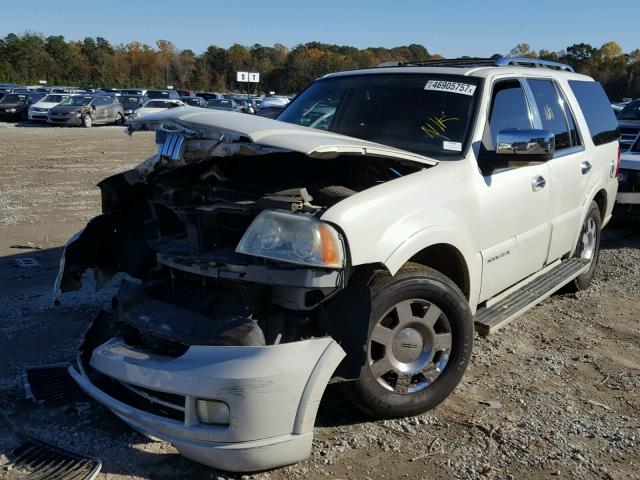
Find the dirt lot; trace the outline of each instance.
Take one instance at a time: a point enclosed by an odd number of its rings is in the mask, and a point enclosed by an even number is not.
[[[430,414],[401,420],[369,421],[344,403],[334,387],[328,389],[318,416],[312,457],[300,464],[247,477],[256,479],[315,478],[614,478],[640,478],[640,227],[629,225],[605,231],[600,267],[592,288],[577,295],[556,295],[489,339],[477,338],[474,359],[462,383],[450,399]],[[23,128],[0,124],[0,299],[0,406],[27,432],[66,447],[102,458],[103,466],[99,479],[198,479],[228,477],[180,457],[169,444],[152,441],[128,428],[101,406],[92,402],[87,410],[70,407],[47,408],[25,400],[20,380],[21,366],[74,360],[78,339],[101,305],[109,302],[109,289],[95,296],[89,286],[67,298],[60,307],[53,307],[50,297],[63,243],[99,210],[99,194],[94,185],[102,178],[140,162],[153,152],[153,135],[140,133],[129,139],[118,127],[76,128]],[[0,462],[13,440],[0,429]],[[19,268],[15,261],[21,258],[33,258],[40,264],[34,268]]]

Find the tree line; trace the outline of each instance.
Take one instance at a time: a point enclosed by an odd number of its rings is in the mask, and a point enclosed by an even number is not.
[[[251,87],[260,92],[296,93],[316,78],[330,72],[371,67],[386,61],[406,62],[443,59],[440,55],[431,53],[422,45],[415,44],[392,48],[359,48],[314,42],[310,42],[289,48],[281,44],[272,46],[235,44],[226,49],[212,45],[199,55],[188,49],[180,50],[168,40],[158,40],[154,46],[138,42],[114,45],[102,37],[88,37],[81,41],[67,41],[62,35],[48,36],[27,32],[20,35],[11,33],[0,39],[0,81],[34,85],[40,80],[45,80],[51,85],[63,85],[105,87],[164,87],[168,85],[196,90],[241,91],[247,86],[236,83],[235,71],[255,71],[261,73],[261,84]],[[627,97],[640,97],[640,48],[625,54],[616,42],[608,42],[598,48],[584,43],[575,44],[556,52],[544,50],[537,52],[524,43],[513,48],[507,55],[545,59],[568,63],[577,70],[600,80],[612,101]],[[491,58],[500,58],[502,54],[496,54]]]

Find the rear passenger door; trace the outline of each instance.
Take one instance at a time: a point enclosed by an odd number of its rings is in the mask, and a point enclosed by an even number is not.
[[[555,136],[556,150],[553,159],[548,161],[551,195],[549,212],[551,224],[551,238],[547,263],[554,261],[572,250],[581,224],[581,217],[587,193],[593,184],[593,160],[585,148],[572,111],[560,86],[553,79],[529,78],[527,83],[535,103],[534,115],[538,127],[552,132]]]
[[[104,106],[104,98],[100,97],[96,97],[93,102],[93,110],[92,115],[94,123],[98,124],[104,122],[104,115],[105,111]]]

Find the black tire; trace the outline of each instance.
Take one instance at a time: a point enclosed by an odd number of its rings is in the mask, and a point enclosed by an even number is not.
[[[460,381],[471,358],[474,332],[472,316],[468,302],[458,287],[448,278],[439,272],[425,266],[409,263],[394,276],[383,274],[376,276],[370,286],[372,293],[372,311],[369,328],[369,339],[367,343],[367,362],[362,368],[359,378],[355,381],[344,384],[345,396],[358,408],[367,414],[378,418],[408,416],[420,414],[435,407],[448,397]],[[381,324],[381,318],[397,305],[408,302],[413,302],[416,298],[428,304],[427,310],[434,304],[440,309],[442,314],[437,322],[445,319],[450,332],[451,345],[446,364],[437,377],[420,390],[410,393],[397,393],[382,385],[380,376],[377,380],[369,366],[373,348],[372,333],[375,326]],[[416,377],[411,377],[412,386]]]
[[[123,125],[124,123],[124,118],[122,114],[118,113],[116,115],[115,124],[118,125]]]
[[[93,125],[93,120],[90,114],[84,114],[81,119],[82,126],[85,128],[91,128]]]
[[[600,211],[596,202],[592,202],[588,212],[582,225],[577,245],[573,256],[579,259],[582,255],[584,250],[584,242],[583,238],[591,219],[595,224],[595,248],[592,256],[590,260],[590,265],[588,270],[571,281],[562,291],[566,293],[573,293],[588,288],[592,281],[599,258],[602,223]]]

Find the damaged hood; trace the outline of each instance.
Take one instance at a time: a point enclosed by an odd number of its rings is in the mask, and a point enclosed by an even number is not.
[[[162,130],[178,133],[184,132],[197,138],[206,138],[230,143],[240,141],[244,138],[255,144],[304,154],[310,157],[321,158],[334,158],[341,154],[357,154],[413,161],[432,166],[437,164],[437,161],[421,155],[392,147],[347,136],[283,122],[263,117],[234,112],[210,110],[195,107],[185,106],[147,115],[129,121],[128,133],[143,130]]]

